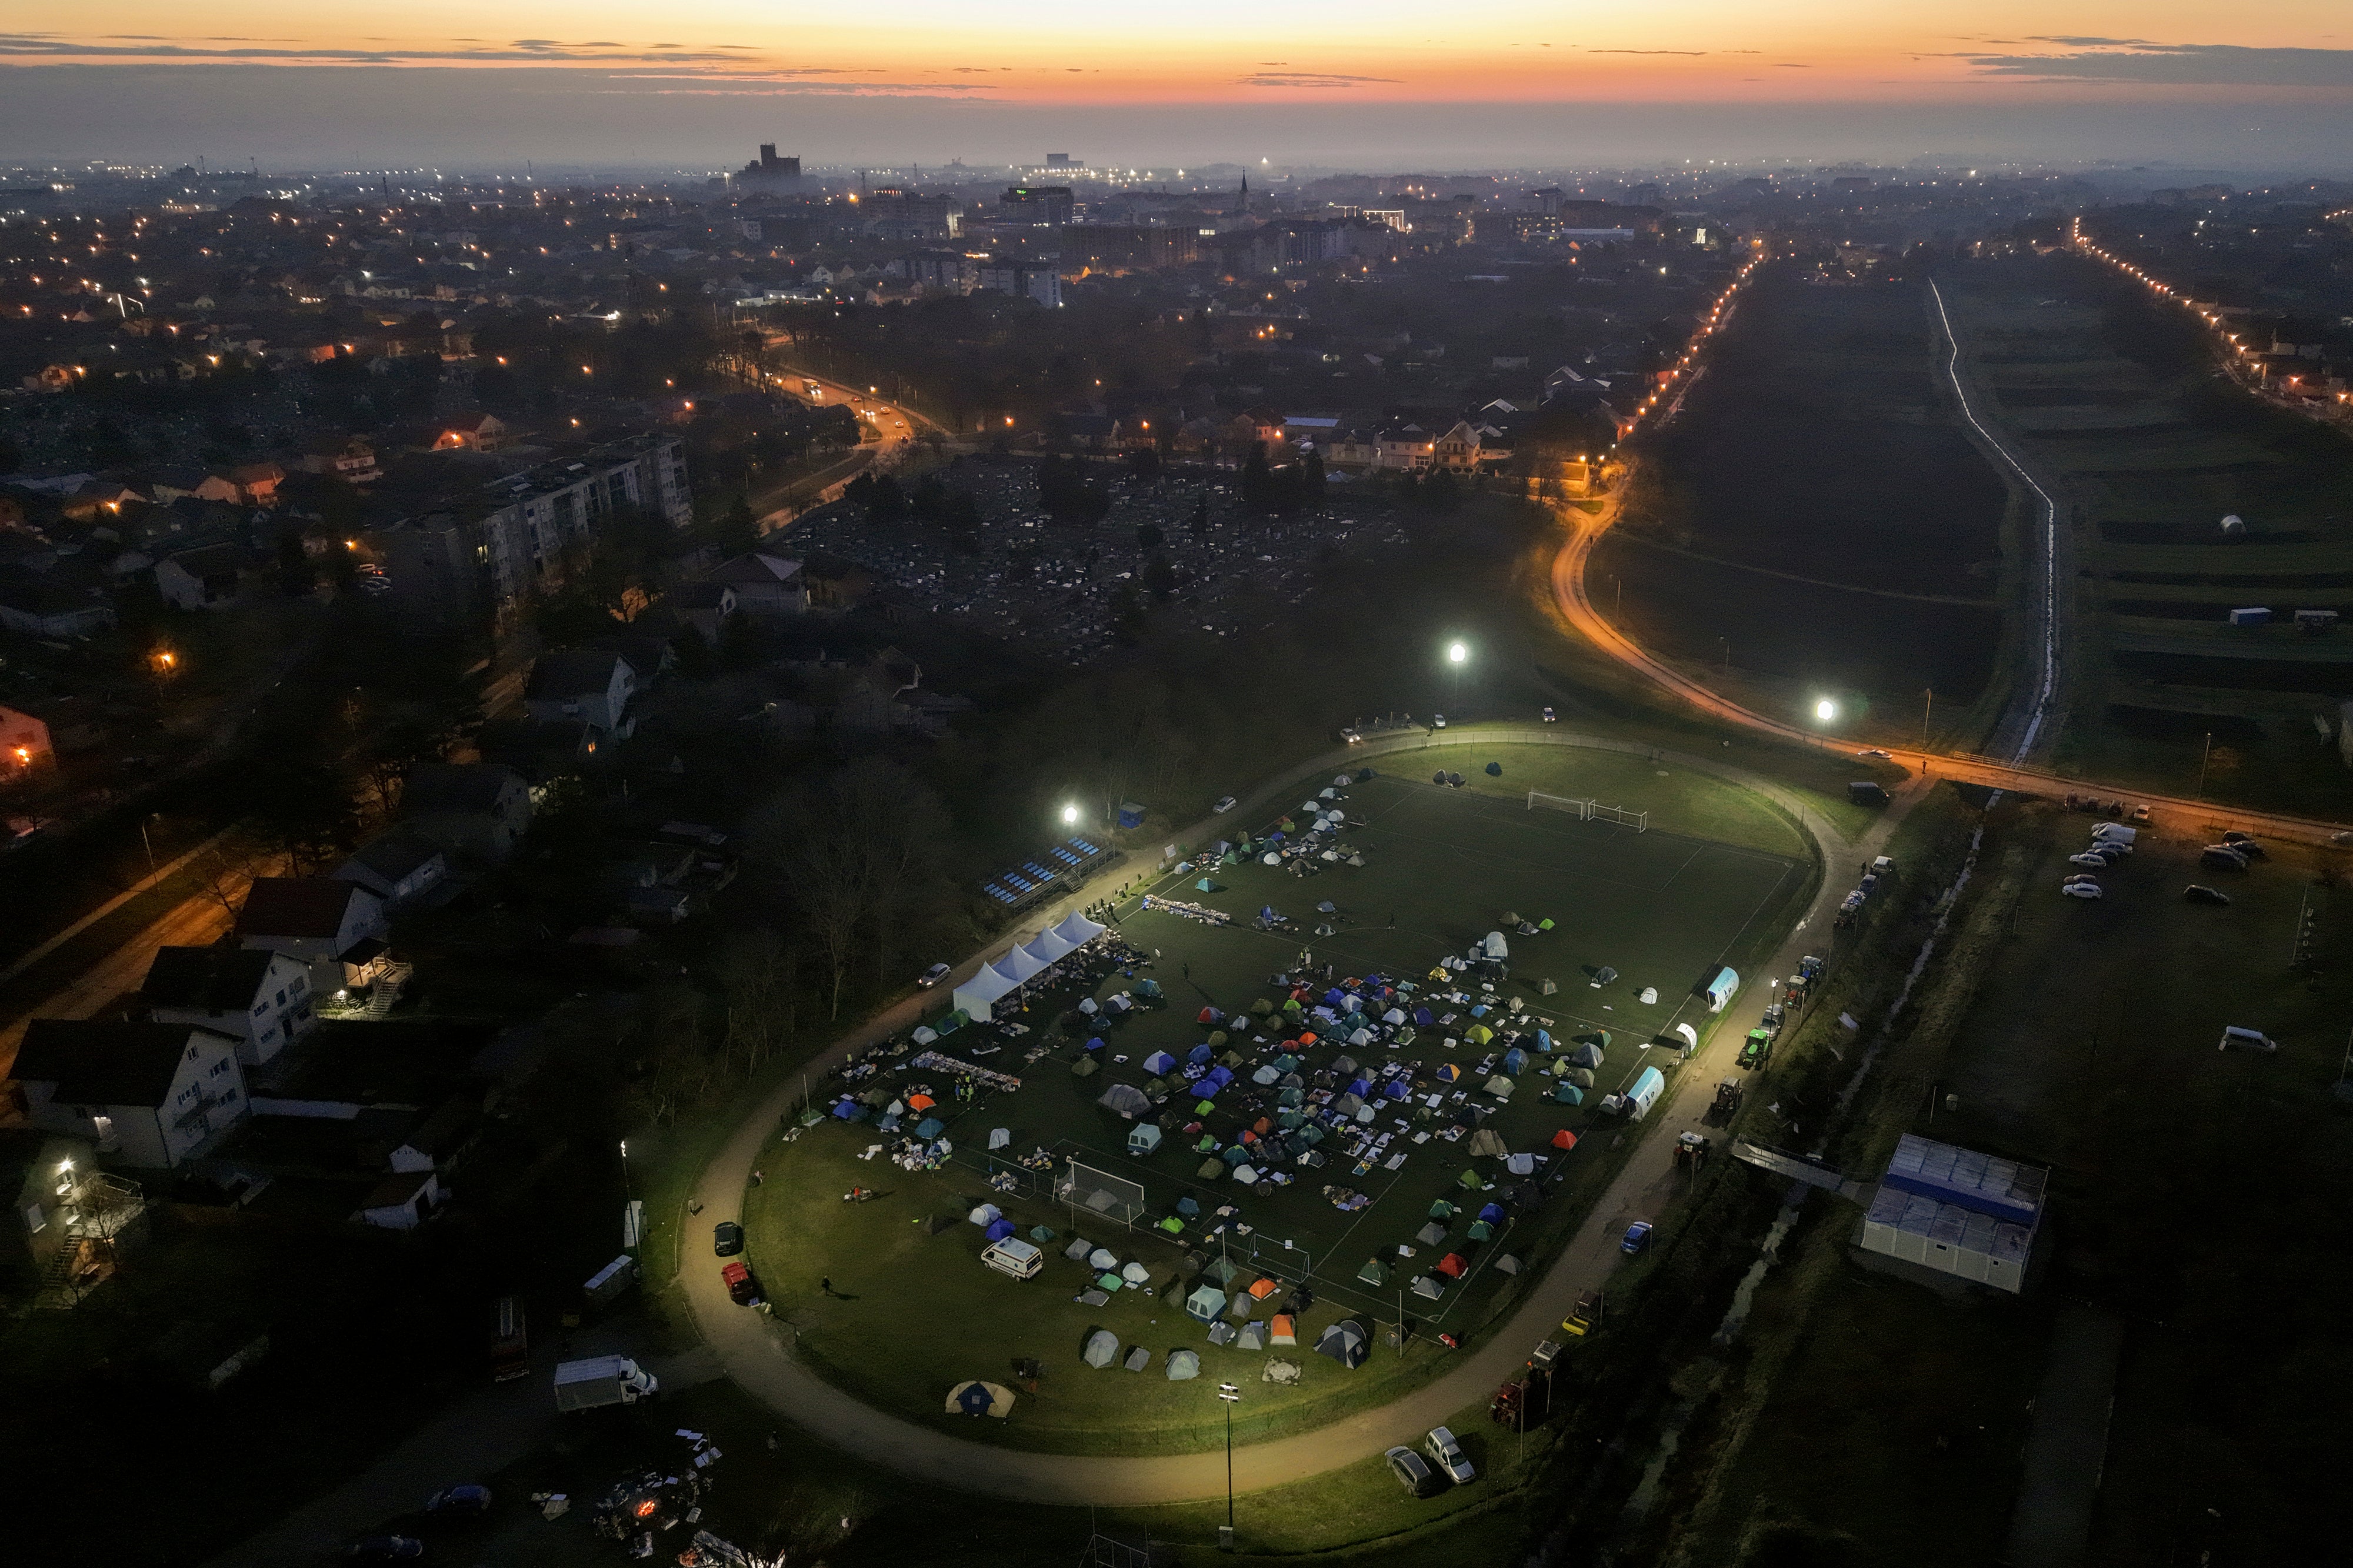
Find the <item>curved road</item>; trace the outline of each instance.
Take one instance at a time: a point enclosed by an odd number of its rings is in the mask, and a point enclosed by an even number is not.
[[[1047,1504],[1145,1505],[1213,1497],[1225,1487],[1224,1454],[1216,1451],[1164,1456],[1087,1457],[1018,1449],[948,1436],[867,1405],[827,1383],[790,1353],[782,1326],[729,1302],[715,1266],[697,1248],[681,1274],[697,1324],[734,1382],[798,1426],[874,1464],[932,1484]],[[1388,1405],[1356,1413],[1314,1432],[1235,1449],[1235,1476],[1242,1490],[1276,1486],[1376,1456],[1484,1401],[1556,1328],[1580,1291],[1602,1285],[1622,1258],[1618,1241],[1626,1219],[1661,1207],[1674,1193],[1672,1151],[1676,1132],[1700,1126],[1718,1078],[1767,997],[1755,987],[1737,999],[1703,1052],[1674,1076],[1670,1095],[1642,1124],[1641,1143],[1546,1272],[1512,1314],[1438,1376]],[[1245,809],[1273,804],[1300,781],[1375,755],[1507,740],[1650,754],[1651,748],[1535,725],[1461,726],[1428,739],[1418,733],[1376,739],[1300,768],[1257,792]],[[742,1196],[761,1148],[802,1097],[798,1082],[782,1088],[749,1114],[702,1174],[698,1227],[740,1216]],[[1899,814],[1888,813],[1860,842],[1842,841],[1782,786],[1710,759],[1662,752],[1661,760],[1728,779],[1764,795],[1801,821],[1827,865],[1875,854]],[[1763,971],[1777,974],[1794,971],[1807,931],[1828,921],[1844,888],[1827,877],[1815,901]],[[902,1005],[812,1064],[820,1069],[913,1020],[915,1009]],[[1041,927],[1092,899],[1082,892],[1040,919]],[[1134,867],[1113,867],[1108,878],[1128,876]],[[957,973],[977,966],[976,953]]]

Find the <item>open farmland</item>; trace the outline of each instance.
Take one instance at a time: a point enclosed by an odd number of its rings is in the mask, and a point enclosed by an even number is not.
[[[1927,690],[1934,690],[1940,731],[1968,745],[1989,719],[2003,624],[1999,604],[2007,488],[1964,436],[1941,376],[1935,315],[1920,285],[1810,286],[1797,266],[1762,271],[1680,415],[1653,443],[1620,523],[1597,548],[1589,581],[1596,599],[1644,644],[1728,680],[1765,711],[1795,711],[1825,689],[1841,692],[1872,722],[1916,737]]]
[[[1973,381],[2038,472],[2057,485],[2073,517],[2077,696],[2059,740],[2061,766],[2185,793],[2196,787],[2202,756],[2212,795],[2279,809],[2334,811],[2346,785],[2333,735],[2338,702],[2353,695],[2353,637],[2343,632],[2306,635],[2291,625],[2296,608],[2353,612],[2353,447],[2341,435],[2258,403],[2214,375],[2204,340],[2089,262],[2058,256],[1952,269],[1947,288]],[[2228,626],[2231,610],[2269,608],[2273,625]],[[2224,532],[2222,517],[2241,517],[2244,531]]]
[[[1303,878],[1252,861],[1170,881],[1166,893],[1237,917],[1223,926],[1124,905],[1121,932],[1142,961],[1097,987],[1103,997],[1156,982],[1170,1002],[1104,1029],[1101,1049],[1059,1033],[1044,1012],[1014,1016],[1032,1027],[984,1059],[1023,1076],[1019,1091],[959,1102],[932,1085],[956,1157],[937,1171],[907,1172],[863,1156],[883,1138],[873,1126],[822,1122],[763,1155],[768,1180],[747,1195],[753,1260],[804,1353],[838,1382],[894,1413],[937,1422],[941,1388],[1033,1355],[1045,1370],[1010,1438],[1060,1451],[1169,1451],[1204,1444],[1199,1392],[1161,1375],[1171,1349],[1197,1350],[1205,1377],[1245,1376],[1254,1390],[1240,1429],[1260,1438],[1316,1426],[1420,1380],[1444,1361],[1436,1332],[1470,1340],[1513,1307],[1607,1184],[1628,1141],[1595,1102],[1651,1066],[1673,1072],[1678,1023],[1704,1033],[1712,1018],[1699,988],[1721,963],[1746,969],[1773,950],[1814,883],[1798,828],[1736,785],[1615,753],[1501,747],[1454,762],[1503,767],[1477,791],[1385,775],[1350,785],[1346,843],[1366,861]],[[1285,1163],[1271,1189],[1235,1181],[1215,1152],[1279,1115],[1278,1088],[1256,1070],[1288,1058],[1324,1100],[1353,1072],[1410,1093],[1370,1096],[1374,1118],[1330,1122],[1318,1166]],[[1403,1002],[1432,1015],[1409,1037],[1349,1047],[1326,1025],[1314,1039],[1250,1021],[1250,1004],[1287,994],[1273,975],[1314,972],[1410,980]],[[1257,1316],[1297,1300],[1299,1384],[1260,1385],[1269,1352],[1217,1348],[1180,1305],[1195,1274],[1221,1262],[1282,1285]],[[1099,1103],[1109,1085],[1150,1088],[1152,1052],[1186,1058],[1211,1032],[1196,1016],[1208,1005],[1227,1011],[1237,1079],[1202,1110],[1182,1084],[1131,1121]],[[1050,1174],[1071,1157],[1142,1185],[1148,1219],[1177,1218],[1176,1235],[1071,1212],[1052,1196]],[[987,1199],[1022,1228],[1051,1227],[1045,1272],[1019,1284],[979,1268],[980,1233],[959,1216]],[[1320,1330],[1340,1319],[1394,1323],[1402,1300],[1418,1334],[1404,1354],[1384,1349],[1353,1375],[1307,1352]],[[1430,969],[1502,924],[1508,910],[1555,929],[1512,940],[1511,973],[1491,994],[1474,973],[1436,983]],[[1149,1269],[1152,1281],[1091,1308],[1074,1300],[1099,1272],[1060,1257],[1075,1232]],[[1651,809],[1647,833],[1525,806],[1529,785]],[[1514,997],[1525,1004],[1528,1058],[1504,1089],[1504,1044],[1474,1037]],[[1087,1369],[1077,1352],[1097,1328],[1149,1354],[1145,1376]],[[1470,1152],[1473,1126],[1545,1162],[1518,1178]],[[1603,1044],[1589,1093],[1567,1096],[1566,1052],[1577,1037]],[[1470,1265],[1462,1281],[1431,1300],[1404,1289],[1451,1252]],[[1129,1133],[1148,1121],[1165,1133],[1156,1152],[1129,1155]],[[992,1027],[949,1035],[947,1050],[982,1048]],[[1260,931],[1252,919],[1268,905],[1293,918],[1287,930]],[[836,1196],[858,1184],[881,1189],[877,1201],[846,1205]],[[885,1078],[892,1093],[924,1082],[920,1070]],[[937,1237],[917,1223],[934,1215],[960,1217]],[[1547,1056],[1532,1037],[1539,1020],[1558,1048]],[[1491,1203],[1504,1211],[1489,1229],[1472,1221]],[[1604,964],[1623,977],[1590,984]],[[1044,1150],[1042,1173],[1019,1163]]]

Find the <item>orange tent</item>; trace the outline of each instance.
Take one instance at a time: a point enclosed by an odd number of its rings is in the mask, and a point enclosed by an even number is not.
[[[933,1098],[924,1094],[918,1093],[910,1097],[907,1103],[911,1110],[919,1111],[930,1109],[936,1103]]]
[[[1294,1318],[1289,1314],[1277,1314],[1269,1321],[1270,1342],[1274,1345],[1295,1345],[1296,1340]]]
[[[1261,1278],[1250,1287],[1248,1293],[1252,1299],[1262,1300],[1282,1289],[1279,1280],[1270,1278]]]
[[[1576,1145],[1577,1141],[1576,1135],[1568,1130],[1563,1129],[1556,1132],[1552,1141],[1552,1146],[1564,1151],[1572,1150]]]

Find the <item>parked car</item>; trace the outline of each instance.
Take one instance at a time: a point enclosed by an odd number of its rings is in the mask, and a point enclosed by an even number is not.
[[[945,963],[936,963],[926,970],[919,979],[919,986],[927,989],[932,988],[946,979],[951,972],[951,966]]]
[[[417,1538],[398,1535],[380,1535],[363,1539],[347,1547],[343,1554],[347,1560],[367,1563],[381,1563],[417,1559],[424,1554],[424,1543]]]
[[[1443,1426],[1430,1429],[1425,1439],[1425,1450],[1435,1468],[1453,1484],[1467,1484],[1477,1477],[1475,1468],[1451,1430]]]
[[[2150,809],[2145,805],[2137,805],[2127,814],[2130,820],[2137,823],[2147,823],[2150,819]]]
[[[2133,846],[2109,841],[2094,842],[2087,853],[2098,857],[2105,863],[2111,865],[2133,853]]]
[[[720,1221],[713,1226],[714,1255],[723,1258],[734,1256],[744,1251],[744,1233],[741,1225],[733,1220]]]
[[[2185,899],[2189,901],[2227,908],[2232,902],[2230,896],[2214,888],[2198,884],[2190,884],[2185,889]]]
[[[1866,748],[1856,752],[1858,758],[1870,759],[1892,760],[1892,754],[1887,750],[1877,748]]]
[[[1219,798],[1212,809],[1217,814],[1224,814],[1233,809],[1237,804],[1235,796],[1229,795]]]
[[[2250,834],[2237,830],[2229,830],[2222,835],[2222,842],[2234,848],[2250,859],[2262,859],[2267,858],[2266,853],[2259,842]]]
[[[2068,858],[2071,865],[2096,869],[2106,868],[2110,863],[2106,857],[2092,851],[2086,851],[2073,855]]]
[[[1547,706],[1541,709],[1542,721],[1546,723],[1556,722],[1556,717],[1554,708]]]
[[[1442,713],[1435,713],[1432,719],[1432,729],[1437,730],[1442,730],[1446,728],[1446,719]]]
[[[2330,834],[2330,844],[2339,846],[2353,846],[2353,831],[2339,831]]]
[[[760,1299],[757,1283],[748,1267],[740,1261],[726,1264],[720,1272],[732,1302],[749,1307]]]
[[[448,1516],[472,1516],[486,1513],[491,1506],[492,1495],[489,1488],[477,1484],[467,1483],[448,1487],[434,1493],[425,1505],[427,1514]]]
[[[2073,882],[2063,885],[2061,890],[2064,895],[2083,900],[2095,900],[2104,896],[2102,888],[2096,883],[2088,881]]]
[[[2088,873],[2078,872],[2071,874],[2063,879],[2063,885],[2096,882],[2096,878]]]
[[[1409,1447],[1398,1446],[1387,1450],[1385,1458],[1391,1471],[1409,1492],[1418,1496],[1431,1478],[1431,1472],[1422,1458]]]
[[[1628,1255],[1639,1254],[1648,1246],[1654,1229],[1651,1222],[1638,1220],[1630,1225],[1621,1242],[1621,1250]]]
[[[2237,847],[2227,845],[2212,845],[2205,847],[2201,852],[2200,865],[2230,869],[2244,872],[2248,868],[2248,858]]]

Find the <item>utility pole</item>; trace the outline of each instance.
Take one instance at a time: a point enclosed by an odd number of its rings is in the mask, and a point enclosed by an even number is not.
[[[1930,719],[1933,711],[1933,689],[1924,689],[1926,697],[1921,746],[1924,752],[1928,749]]]
[[[2202,800],[2203,789],[2211,754],[2211,731],[2205,733],[2198,784],[2194,797]]]

